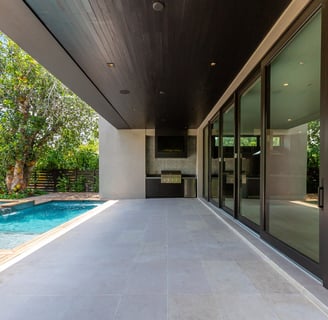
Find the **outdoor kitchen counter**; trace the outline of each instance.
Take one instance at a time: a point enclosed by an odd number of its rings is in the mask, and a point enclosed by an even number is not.
[[[161,183],[161,175],[150,175],[146,177],[146,198],[156,198],[167,197],[171,198],[180,197],[196,197],[196,183],[197,179],[195,175],[182,175],[181,179],[181,183]]]

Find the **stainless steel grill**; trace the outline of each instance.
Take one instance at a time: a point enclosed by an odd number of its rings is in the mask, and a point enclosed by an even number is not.
[[[161,172],[161,183],[179,184],[180,184],[182,180],[181,179],[181,171],[169,170],[164,170],[162,171]]]

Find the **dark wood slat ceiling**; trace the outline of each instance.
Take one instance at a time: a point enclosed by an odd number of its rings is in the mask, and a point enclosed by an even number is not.
[[[228,0],[164,0],[165,9],[161,13],[152,10],[152,0],[54,0],[50,1],[38,0],[25,0],[38,17],[107,99],[127,124],[126,128],[149,128],[162,127],[197,128],[280,15],[291,0]],[[115,64],[114,68],[107,67],[108,61]],[[128,90],[130,94],[121,94],[120,90]],[[217,63],[214,68],[209,65],[213,60]]]

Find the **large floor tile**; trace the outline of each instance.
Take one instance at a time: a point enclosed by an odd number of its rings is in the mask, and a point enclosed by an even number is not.
[[[328,316],[323,313],[309,301],[299,293],[297,294],[270,294],[264,295],[265,300],[269,302],[274,312],[278,315],[279,319],[300,319],[323,320],[327,320]]]
[[[171,320],[218,320],[223,319],[220,315],[220,311],[217,306],[216,299],[211,295],[182,294],[175,295],[169,295],[168,306],[168,319]]]
[[[136,263],[134,268],[131,271],[128,279],[127,290],[128,294],[167,294],[167,269],[166,260],[159,260],[155,261],[140,263]]]
[[[209,284],[206,277],[200,261],[199,260],[188,260],[168,260],[168,290],[169,294],[209,294],[212,292]]]
[[[213,293],[217,293],[234,295],[237,291],[240,295],[240,293],[249,294],[255,294],[259,292],[254,285],[247,276],[242,270],[236,262],[230,261],[203,261],[202,265],[209,284]]]
[[[167,320],[167,295],[152,294],[150,295],[124,295],[119,305],[115,318],[115,320]]]
[[[70,320],[74,319],[85,320],[95,319],[100,320],[114,320],[115,314],[120,300],[120,296],[115,296],[111,295],[103,296],[76,295],[76,296],[0,296],[0,316],[1,320],[31,320]]]
[[[219,219],[196,199],[144,199],[120,201],[114,206],[47,245],[0,274],[0,320],[51,319],[96,319],[189,320],[232,320],[241,319],[264,320],[309,319],[320,320],[326,318],[316,306],[308,301],[295,287],[257,254]],[[328,301],[328,292],[320,286],[322,301]],[[276,253],[266,247],[271,257]],[[234,223],[223,216],[230,224]]]
[[[221,319],[230,320],[281,320],[274,311],[272,307],[261,295],[257,294],[239,294],[237,291],[233,294],[220,294],[215,296],[217,306],[220,311]],[[289,320],[288,318],[283,320]]]

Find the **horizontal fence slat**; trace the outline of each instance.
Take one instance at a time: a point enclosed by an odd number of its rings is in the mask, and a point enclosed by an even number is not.
[[[79,170],[65,170],[38,170],[33,172],[30,179],[28,187],[34,189],[45,191],[58,191],[60,188],[59,184],[60,184],[61,179],[67,179],[68,182],[66,191],[98,191],[98,186],[99,170],[87,170],[83,171]]]

